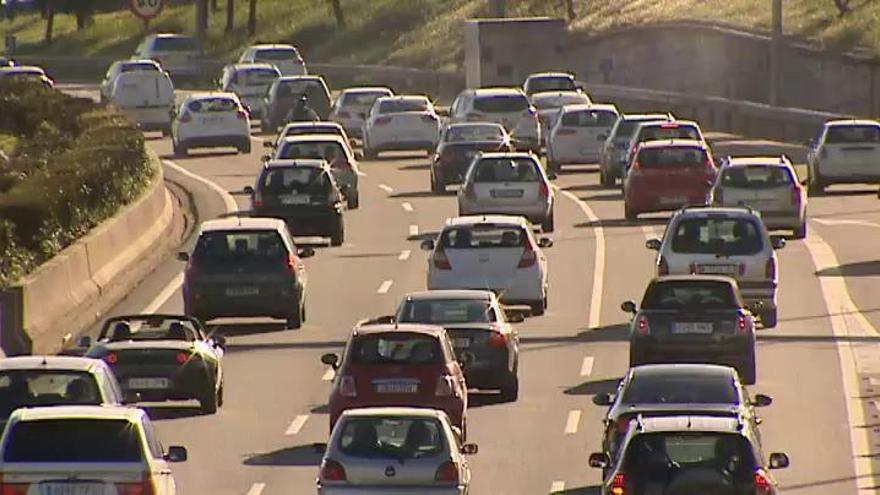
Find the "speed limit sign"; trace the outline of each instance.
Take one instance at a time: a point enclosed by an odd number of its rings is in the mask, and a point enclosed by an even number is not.
[[[160,13],[164,5],[164,0],[130,0],[130,8],[135,15],[146,21],[155,17]]]

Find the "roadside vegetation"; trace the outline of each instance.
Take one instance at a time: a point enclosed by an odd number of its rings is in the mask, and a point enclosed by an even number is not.
[[[342,0],[335,2],[324,0],[259,0],[256,4],[256,36],[249,36],[247,26],[249,1],[234,1],[234,25],[226,32],[226,1],[208,0],[218,8],[209,10],[206,49],[209,56],[227,60],[236,56],[243,46],[256,40],[293,42],[299,46],[309,62],[374,63],[459,70],[462,58],[462,21],[468,18],[488,15],[490,0]],[[727,23],[749,28],[770,29],[770,0],[573,0],[575,18],[571,24],[575,31],[594,32],[653,22],[676,20],[695,20]],[[53,43],[44,44],[46,20],[36,13],[19,14],[14,20],[0,20],[0,32],[16,34],[21,52],[51,55],[91,55],[128,57],[145,33],[143,24],[128,10],[93,14],[91,22],[77,22],[76,15],[59,13],[54,16]],[[786,34],[814,39],[824,47],[841,50],[864,47],[880,55],[880,2],[868,0],[784,0]],[[194,32],[195,10],[192,2],[172,1],[149,26],[150,31],[175,31]],[[568,15],[567,0],[507,0],[508,16],[546,15],[564,18]],[[344,14],[344,27],[339,27],[333,6],[337,2]]]
[[[27,82],[0,82],[0,147],[5,147],[10,160],[0,162],[0,288],[10,285],[53,256],[124,206],[140,196],[150,182],[153,172],[145,151],[143,135],[125,117],[113,110],[100,107],[90,100],[77,98]]]

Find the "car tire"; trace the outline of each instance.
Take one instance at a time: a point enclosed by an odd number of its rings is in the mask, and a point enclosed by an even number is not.
[[[217,403],[218,407],[223,407],[224,403],[224,386],[222,381],[221,383],[217,393]]]
[[[608,188],[613,188],[615,184],[615,177],[609,173],[604,171],[600,168],[600,182],[603,187]]]
[[[519,382],[517,374],[511,374],[507,379],[505,384],[500,388],[501,398],[504,402],[515,402],[518,400],[519,390]]]
[[[773,328],[777,326],[778,312],[778,308],[772,308],[761,312],[760,317],[763,328]]]
[[[349,193],[346,197],[346,207],[350,210],[359,209],[359,191],[355,190]]]
[[[804,239],[807,234],[807,224],[805,220],[801,225],[793,230],[793,239]]]
[[[341,246],[344,242],[344,221],[340,218],[333,233],[331,234],[330,239],[330,245],[334,247]]]
[[[554,211],[552,208],[549,213],[542,223],[541,226],[542,231],[546,233],[550,233],[554,232],[555,226],[555,216]]]
[[[533,316],[540,316],[544,315],[547,307],[548,301],[547,295],[542,300],[530,304],[530,311]]]
[[[646,364],[647,360],[644,351],[638,346],[631,342],[629,349],[629,366],[630,368],[644,364]]]
[[[244,154],[250,154],[251,152],[251,143],[248,141],[247,143],[239,147],[238,148],[239,153]]]
[[[218,389],[215,388],[213,380],[204,388],[198,399],[202,414],[215,414],[219,406],[219,396]]]
[[[173,152],[174,156],[179,157],[184,157],[188,156],[188,149],[185,145],[178,143],[172,142]]]
[[[737,366],[740,377],[744,384],[748,385],[752,385],[756,383],[756,362],[754,349],[748,350],[742,359],[738,368]]]
[[[431,176],[431,192],[440,195],[445,194],[446,188],[445,182],[443,183],[442,179],[437,177],[433,174]]]
[[[809,175],[809,179],[807,185],[807,193],[809,197],[813,197],[820,196],[824,195],[826,185],[821,179],[814,171],[813,169],[810,169]]]
[[[624,206],[624,216],[626,221],[632,222],[637,221],[638,217],[638,212],[633,209],[625,203]]]

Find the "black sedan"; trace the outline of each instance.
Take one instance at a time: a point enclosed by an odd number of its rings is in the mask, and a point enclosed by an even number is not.
[[[431,190],[435,193],[441,193],[445,191],[447,185],[461,183],[474,157],[480,152],[490,152],[513,151],[514,147],[510,136],[502,125],[480,121],[479,123],[458,123],[449,125],[442,130],[439,142],[431,163]]]
[[[138,393],[142,401],[198,400],[203,413],[213,414],[223,402],[223,381],[222,360],[225,349],[225,339],[221,336],[208,336],[200,320],[188,316],[161,314],[144,314],[113,317],[104,323],[96,341],[92,342],[87,336],[80,340],[80,346],[89,346],[84,356],[103,360],[111,367],[125,392]]]
[[[685,362],[725,364],[736,368],[745,384],[754,384],[756,380],[755,347],[755,318],[745,306],[735,280],[729,277],[704,275],[683,275],[654,278],[647,287],[640,308],[632,301],[625,301],[620,308],[634,315],[631,322],[629,359],[631,367],[649,363]]]

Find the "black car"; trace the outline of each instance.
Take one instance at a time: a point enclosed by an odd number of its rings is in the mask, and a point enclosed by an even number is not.
[[[331,246],[340,246],[344,241],[343,196],[326,161],[322,160],[273,160],[265,163],[254,187],[247,186],[244,191],[251,195],[253,216],[278,218],[284,220],[291,234],[297,236],[316,236],[329,237]]]
[[[497,152],[514,151],[514,146],[510,136],[501,124],[482,123],[460,123],[448,125],[442,130],[439,142],[431,161],[431,190],[435,193],[441,193],[445,191],[447,185],[454,184],[461,184],[466,173],[474,157],[480,152]]]
[[[222,360],[225,348],[225,339],[221,336],[209,336],[198,319],[182,315],[160,314],[144,314],[113,317],[105,321],[96,340],[92,343],[88,337],[81,339],[80,345],[88,348],[85,357],[101,359],[109,365],[125,392],[138,394],[142,401],[186,400],[195,399],[199,401],[202,412],[209,414],[214,413],[223,403],[223,379]]]
[[[284,124],[289,113],[302,96],[307,96],[307,104],[318,116],[322,120],[327,120],[331,109],[331,99],[330,92],[322,76],[308,75],[306,76],[283,76],[275,80],[268,90],[263,100],[261,127],[263,131],[277,132],[280,127]]]
[[[601,495],[650,495],[654,494],[673,495],[778,495],[778,488],[771,471],[788,467],[789,459],[785,453],[772,453],[766,461],[758,433],[754,427],[738,418],[691,415],[677,415],[660,417],[636,417],[623,442],[620,455],[614,460],[606,452],[592,453],[589,458],[590,467],[604,469]]]
[[[770,405],[772,398],[759,393],[752,399],[734,369],[727,366],[704,364],[658,364],[638,366],[629,370],[619,384],[615,394],[599,393],[592,400],[597,405],[609,407],[604,419],[603,450],[615,458],[617,448],[629,429],[631,420],[639,416],[645,417],[687,414],[740,418],[757,425],[760,421],[753,408]]]
[[[631,367],[649,363],[676,362],[691,362],[725,364],[736,368],[745,384],[754,384],[756,380],[755,349],[755,321],[753,315],[745,306],[735,280],[725,276],[695,275],[657,277],[648,284],[640,308],[632,301],[625,301],[620,308],[634,315],[631,322],[629,360]]]
[[[205,322],[221,317],[269,317],[286,320],[288,328],[299,328],[306,318],[306,306],[307,273],[301,258],[315,255],[312,247],[297,248],[283,220],[271,218],[251,218],[233,217],[203,222],[192,255],[180,252],[177,258],[188,263],[184,273],[183,296],[185,313]]]

